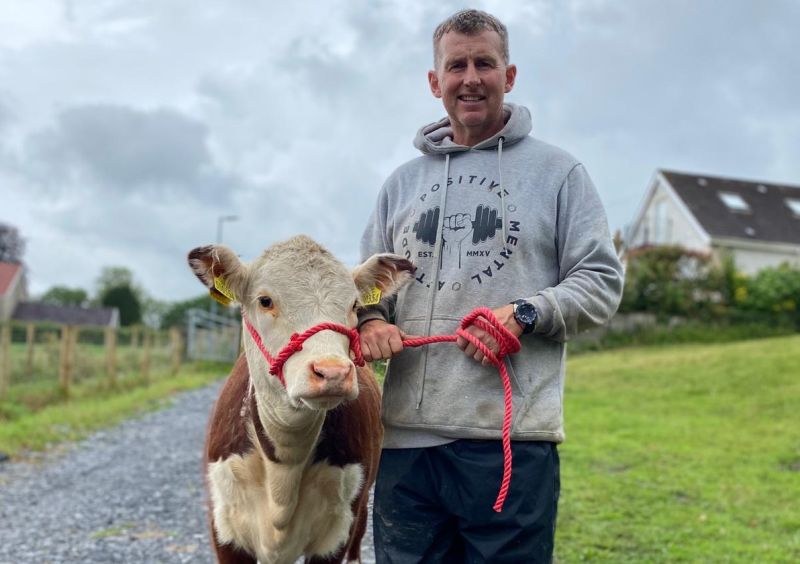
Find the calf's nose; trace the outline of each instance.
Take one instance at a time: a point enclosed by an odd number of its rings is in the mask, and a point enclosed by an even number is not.
[[[352,378],[352,374],[354,367],[352,363],[346,363],[329,360],[316,361],[311,363],[311,370],[313,375],[316,379],[320,379],[331,385],[341,384]]]

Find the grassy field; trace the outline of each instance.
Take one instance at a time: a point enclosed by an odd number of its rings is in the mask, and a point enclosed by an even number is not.
[[[565,414],[568,440],[560,449],[562,464],[562,493],[557,534],[557,562],[800,562],[800,335],[726,344],[625,349],[576,357],[569,362]]]
[[[800,335],[713,345],[686,345],[624,349],[576,356],[569,362],[565,409],[568,440],[560,449],[562,464],[562,493],[557,534],[557,564],[577,562],[800,562]],[[157,376],[147,385],[130,382],[127,389],[105,390],[87,381],[74,387],[72,397],[34,412],[17,412],[6,402],[6,419],[0,418],[0,451],[14,454],[78,438],[147,409],[159,408],[173,392],[202,385],[224,375],[228,368],[218,365],[186,365],[178,377]]]
[[[98,429],[113,425],[133,415],[163,406],[174,393],[202,386],[226,375],[230,367],[226,364],[197,362],[184,365],[180,373],[174,376],[156,371],[148,381],[133,377],[120,380],[116,387],[112,388],[95,379],[86,379],[72,387],[70,398],[60,397],[49,383],[45,382],[38,391],[42,398],[38,406],[33,400],[37,393],[36,385],[12,387],[12,397],[0,403],[0,452],[13,456],[18,456],[28,450],[41,450],[65,441],[77,440]]]

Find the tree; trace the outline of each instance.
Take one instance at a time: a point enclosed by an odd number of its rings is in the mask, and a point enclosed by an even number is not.
[[[104,268],[97,280],[97,302],[101,305],[107,307],[118,307],[120,315],[120,325],[125,326],[141,323],[142,319],[144,301],[146,297],[141,289],[135,285],[132,272],[127,267],[113,266]]]
[[[170,304],[164,313],[161,320],[161,325],[163,328],[176,327],[174,326],[182,327],[186,324],[187,318],[186,314],[189,309],[196,309],[207,310],[210,300],[208,292],[198,296],[198,297]],[[234,319],[238,317],[238,308],[228,307],[220,307],[216,313]]]
[[[63,286],[54,286],[44,293],[40,301],[43,303],[64,306],[85,306],[88,302],[88,294],[85,290],[78,288],[70,288]]]
[[[141,299],[141,291],[134,285],[132,272],[127,267],[113,266],[103,268],[100,275],[97,280],[97,294],[100,298],[113,288],[126,286],[132,289],[137,294],[137,298]]]
[[[22,264],[25,245],[24,239],[20,235],[18,229],[10,224],[0,223],[0,262],[4,262]]]
[[[141,304],[138,297],[131,286],[125,285],[108,288],[105,293],[100,296],[100,304],[106,307],[114,307],[118,308],[120,317],[120,325],[127,326],[137,324],[141,322],[142,318]]]

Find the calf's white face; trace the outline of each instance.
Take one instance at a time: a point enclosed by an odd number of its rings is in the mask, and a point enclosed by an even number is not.
[[[321,322],[334,322],[351,328],[356,326],[356,309],[361,305],[360,296],[376,288],[385,296],[392,295],[411,279],[414,269],[410,262],[400,256],[387,254],[375,255],[350,272],[326,250],[305,236],[299,236],[269,248],[250,265],[244,265],[228,247],[212,246],[194,249],[189,255],[189,264],[197,276],[209,289],[213,297],[241,302],[243,312],[258,332],[266,348],[274,358],[289,341],[293,333],[301,334]],[[300,350],[292,355],[283,366],[288,401],[295,407],[329,409],[358,395],[358,385],[347,336],[330,330],[323,330],[307,339]],[[249,335],[245,335],[251,378],[268,378],[269,385],[281,387],[279,380],[268,373],[268,365],[254,349],[255,345]]]

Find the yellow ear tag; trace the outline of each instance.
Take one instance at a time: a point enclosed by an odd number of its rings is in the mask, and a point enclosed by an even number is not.
[[[220,277],[214,277],[214,288],[217,292],[212,291],[210,296],[223,305],[227,305],[236,299],[235,295],[225,282],[224,278]]]
[[[362,294],[361,299],[362,303],[366,306],[378,304],[381,299],[382,293],[380,289],[375,287],[370,290],[366,291]]]

